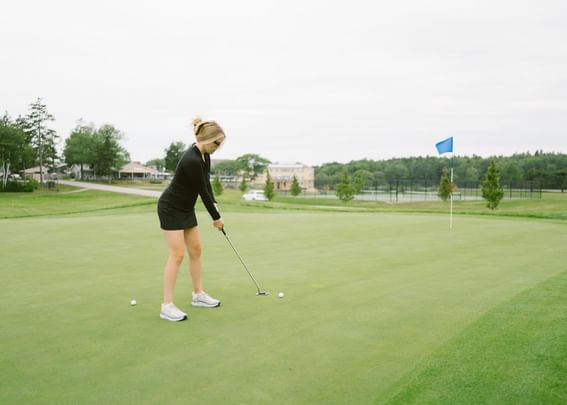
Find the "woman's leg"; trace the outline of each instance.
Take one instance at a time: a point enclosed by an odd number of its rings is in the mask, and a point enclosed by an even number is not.
[[[201,245],[200,234],[198,226],[197,226],[184,230],[184,235],[185,243],[189,256],[189,269],[192,280],[193,290],[196,294],[202,292],[201,269]]]
[[[168,248],[169,253],[164,272],[164,284],[163,303],[168,304],[173,302],[173,295],[175,287],[178,271],[184,257],[184,252],[185,248],[184,243],[184,230],[177,230],[173,231],[164,231],[164,234]]]

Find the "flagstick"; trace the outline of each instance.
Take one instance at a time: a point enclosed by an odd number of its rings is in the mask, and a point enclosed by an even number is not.
[[[451,165],[450,186],[450,229],[452,229],[453,215],[453,173],[453,156],[454,158],[453,149],[453,137],[450,137],[438,143],[435,145],[439,155],[443,155],[445,153],[451,153]]]

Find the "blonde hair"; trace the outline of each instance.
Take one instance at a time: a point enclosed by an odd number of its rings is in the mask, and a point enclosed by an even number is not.
[[[212,143],[217,140],[226,136],[224,132],[220,126],[214,121],[204,121],[199,117],[197,117],[192,120],[193,129],[197,142],[204,144]]]

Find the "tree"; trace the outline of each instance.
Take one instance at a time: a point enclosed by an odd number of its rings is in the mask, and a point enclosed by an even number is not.
[[[259,175],[263,173],[267,167],[269,163],[272,163],[267,159],[262,157],[256,154],[246,154],[241,156],[236,159],[238,165],[238,169],[244,172],[248,179],[253,180]]]
[[[447,201],[447,200],[451,194],[452,190],[452,188],[448,173],[448,170],[445,166],[442,170],[442,174],[441,178],[438,192],[438,196],[443,200],[441,201]]]
[[[22,129],[14,125],[7,119],[0,121],[0,170],[2,174],[2,185],[5,189],[10,172],[22,165],[22,161],[25,157],[25,151],[28,146],[26,142],[26,138]]]
[[[65,144],[63,152],[64,160],[67,165],[80,165],[80,179],[84,181],[84,165],[95,160],[95,142],[94,135],[96,131],[93,124],[85,125],[81,120],[79,122],[68,138],[65,140]]]
[[[44,162],[51,160],[53,163],[57,158],[55,146],[57,142],[58,137],[55,130],[48,128],[47,122],[55,120],[53,116],[47,112],[47,106],[43,104],[40,97],[36,101],[30,104],[30,112],[26,117],[20,120],[22,127],[26,133],[28,142],[32,145],[40,170],[40,183],[43,184],[43,172]]]
[[[268,200],[272,200],[274,196],[274,185],[271,179],[271,177],[268,170],[265,186],[264,189],[264,193]]]
[[[165,159],[161,159],[157,158],[158,159],[154,159],[147,161],[145,165],[149,167],[153,167],[157,170],[161,172],[162,172],[165,167]]]
[[[338,184],[336,193],[339,198],[344,202],[350,201],[354,198],[355,190],[354,186],[353,186],[346,170],[344,170],[342,175],[341,182]]]
[[[125,165],[129,160],[129,155],[127,151],[119,145],[119,140],[123,139],[123,134],[111,125],[104,125],[94,134],[94,150],[93,161],[89,162],[93,170],[97,176],[108,176],[110,183],[113,169],[119,169]]]
[[[239,170],[239,166],[237,161],[233,160],[226,160],[218,163],[214,166],[213,171],[218,174],[230,176],[234,176],[238,175]]]
[[[293,196],[296,196],[300,194],[301,192],[301,188],[298,181],[296,176],[294,175],[293,177],[291,186],[290,191]]]
[[[487,207],[492,210],[496,209],[504,194],[502,189],[500,185],[499,174],[495,161],[491,160],[487,171],[486,176],[482,185],[482,196],[487,202]]]
[[[214,194],[217,195],[222,195],[223,191],[223,187],[219,177],[218,175],[214,177],[213,184],[212,183]]]
[[[503,164],[500,174],[500,179],[503,184],[510,184],[517,183],[522,180],[522,170],[516,162],[512,161],[508,161]]]
[[[478,170],[474,167],[468,167],[467,169],[466,167],[464,178],[467,180],[465,181],[473,182],[477,182],[479,178],[479,174]]]
[[[557,178],[558,179],[559,189],[560,187],[562,193],[564,192],[567,187],[567,168],[556,171],[554,174]]]
[[[165,168],[167,171],[174,172],[180,159],[181,159],[186,148],[185,144],[181,142],[177,142],[175,143],[171,143],[169,147],[165,151],[166,155],[164,159],[165,161]]]
[[[372,188],[375,184],[375,174],[367,170],[362,169],[358,170],[354,174],[354,182],[358,193],[364,189],[368,189]]]
[[[242,180],[239,186],[239,190],[242,192],[246,192],[246,191],[248,187],[247,185],[245,175],[244,177],[243,175]]]
[[[409,175],[409,171],[405,165],[401,162],[395,162],[388,165],[385,170],[385,177],[388,182],[392,182],[397,180],[406,179]]]

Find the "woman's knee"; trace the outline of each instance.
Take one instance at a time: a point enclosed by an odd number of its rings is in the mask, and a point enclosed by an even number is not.
[[[172,260],[178,265],[180,265],[182,262],[184,258],[184,254],[183,250],[170,250],[169,254],[170,260]]]
[[[195,243],[191,244],[188,248],[189,257],[192,259],[197,259],[201,257],[202,250],[200,242],[199,243]]]

